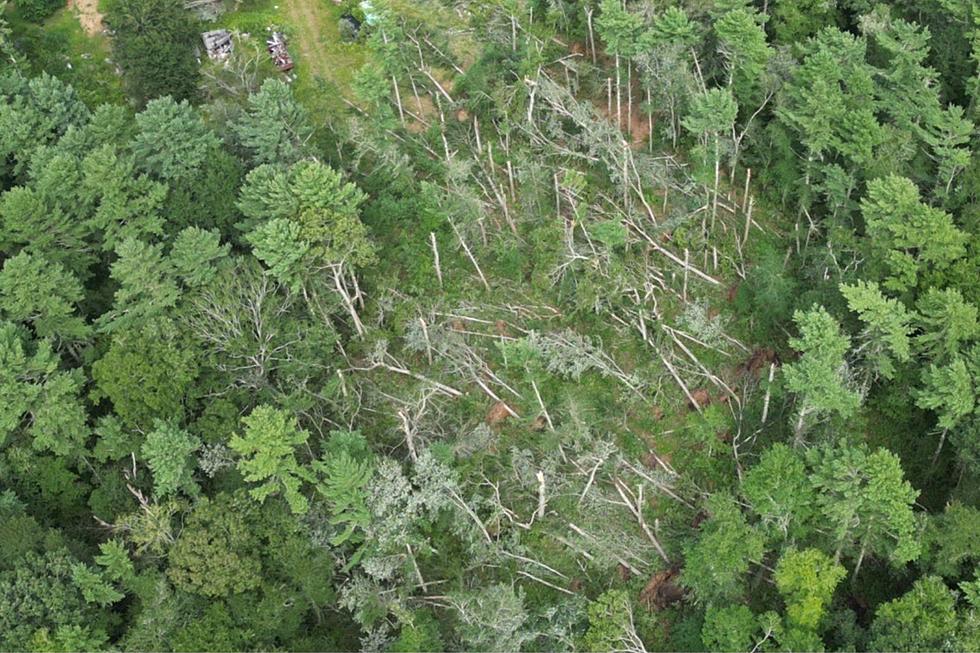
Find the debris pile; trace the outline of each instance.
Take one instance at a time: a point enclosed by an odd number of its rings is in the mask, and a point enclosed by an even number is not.
[[[267,42],[267,49],[276,67],[282,72],[290,71],[294,66],[293,60],[288,52],[284,35],[280,32],[273,32]]]
[[[212,60],[219,61],[226,59],[232,52],[233,47],[231,33],[226,30],[214,30],[201,33],[202,37],[208,57]]]

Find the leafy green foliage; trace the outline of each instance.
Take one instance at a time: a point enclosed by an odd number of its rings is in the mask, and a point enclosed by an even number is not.
[[[877,650],[914,651],[952,650],[957,624],[954,594],[936,577],[926,577],[918,580],[908,593],[879,607],[872,625],[872,646]]]
[[[860,406],[860,395],[848,387],[847,365],[844,357],[850,347],[850,338],[841,332],[838,322],[822,307],[815,307],[806,312],[798,311],[794,314],[794,321],[800,329],[800,337],[790,339],[789,344],[802,353],[799,361],[783,366],[783,372],[788,388],[799,395],[798,418],[795,429],[799,438],[811,416],[821,416],[835,413],[847,418]]]
[[[0,647],[11,650],[27,650],[36,630],[44,627],[57,632],[60,627],[90,627],[93,634],[100,630],[94,611],[83,597],[82,592],[73,581],[73,566],[78,564],[64,549],[43,554],[27,553],[13,570],[0,572]],[[101,636],[103,642],[105,637],[104,629]]]
[[[200,364],[193,351],[188,349],[172,323],[155,321],[138,330],[129,330],[113,335],[108,350],[92,367],[92,377],[96,384],[93,395],[96,400],[109,399],[115,412],[126,426],[135,426],[150,429],[154,419],[181,418]]]
[[[760,458],[759,462],[745,473],[741,488],[743,494],[761,520],[762,527],[768,532],[791,541],[801,539],[809,532],[811,521],[815,513],[815,497],[802,455],[784,444],[778,443],[766,450]]]
[[[312,482],[313,476],[309,470],[301,466],[295,457],[295,449],[307,442],[310,433],[299,428],[295,420],[285,411],[268,406],[259,406],[243,419],[244,434],[233,436],[229,442],[230,448],[243,457],[237,463],[246,481],[262,483],[250,490],[250,495],[261,503],[269,496],[281,492],[294,513],[304,514],[309,508],[309,501],[301,491],[303,482]]]
[[[257,589],[261,582],[261,563],[258,553],[258,539],[247,518],[251,513],[241,500],[225,495],[219,495],[214,499],[202,498],[188,516],[180,535],[170,549],[168,575],[177,588],[208,597],[221,597]]]
[[[701,632],[701,638],[705,646],[711,650],[742,651],[752,649],[755,640],[760,627],[757,617],[746,605],[731,605],[719,607],[713,605],[708,607],[705,616],[705,622]]]
[[[723,602],[737,597],[744,590],[744,579],[752,564],[761,561],[764,549],[764,538],[746,520],[732,496],[718,493],[708,500],[709,519],[702,524],[700,536],[696,543],[685,550],[685,566],[681,576],[682,584],[693,591],[697,600],[706,603]]]
[[[301,158],[312,135],[306,110],[297,102],[289,85],[278,79],[266,79],[257,93],[249,96],[248,110],[234,127],[237,136],[242,145],[251,153],[252,160],[257,164],[292,164]]]
[[[0,523],[0,650],[68,650],[977,650],[980,646],[978,520],[980,337],[977,288],[980,164],[972,149],[979,96],[980,10],[969,2],[682,1],[375,2],[375,9],[309,0],[222,2],[215,27],[237,30],[228,60],[195,62],[203,25],[181,0],[105,0],[106,34],[86,35],[73,9],[31,25],[31,0],[0,4]],[[287,76],[274,72],[261,44],[269,26],[283,33],[297,65]],[[357,40],[338,45],[337,17],[348,10],[365,21]]]
[[[896,292],[916,287],[924,266],[935,266],[942,269],[964,254],[965,234],[958,230],[949,214],[929,206],[921,201],[918,189],[911,180],[892,175],[869,182],[867,196],[861,201],[861,211],[866,222],[871,256],[876,265],[881,266],[885,287]]]
[[[0,323],[0,395],[2,399],[0,411],[0,443],[22,430],[30,436],[34,449],[51,451],[59,455],[68,456],[76,453],[88,434],[86,413],[79,396],[82,385],[82,376],[79,370],[64,371],[60,369],[60,362],[49,341],[30,342],[22,330],[8,322]]]
[[[900,301],[884,296],[876,283],[860,281],[852,286],[842,285],[841,290],[851,310],[857,313],[865,326],[860,346],[858,350],[869,362],[875,372],[887,379],[893,378],[895,374],[895,364],[907,362],[911,356],[911,335],[913,331],[912,321],[914,317]]]
[[[368,487],[374,471],[371,460],[357,450],[365,443],[359,436],[348,438],[341,431],[331,436],[330,446],[324,458],[315,462],[313,466],[320,478],[317,488],[326,500],[331,514],[330,523],[340,526],[344,529],[331,538],[331,545],[339,546],[348,542],[356,544],[361,543],[371,520],[371,514],[368,508]],[[355,565],[363,552],[358,552],[350,563]]]
[[[197,93],[198,70],[193,51],[198,38],[192,15],[186,11],[179,0],[113,0],[107,4],[106,23],[114,31],[113,46],[114,58],[122,64],[129,93],[141,105],[154,98],[170,95],[178,101],[195,97]]]
[[[834,545],[836,554],[856,556],[858,566],[867,554],[887,556],[897,566],[916,559],[920,552],[912,506],[918,494],[904,478],[900,462],[894,454],[884,449],[871,452],[864,446],[825,447],[811,449],[807,455],[812,470],[810,479],[818,493],[817,503]]]
[[[255,247],[256,256],[272,268],[275,275],[285,284],[294,288],[310,265],[318,267],[339,263],[356,269],[374,261],[374,249],[358,216],[359,210],[365,196],[355,185],[344,181],[342,175],[326,165],[312,161],[302,161],[284,170],[270,165],[261,166],[248,173],[238,205],[247,218],[265,225],[250,234],[249,239]]]
[[[635,637],[632,613],[632,608],[628,595],[623,590],[610,590],[602,594],[590,604],[588,609],[589,627],[582,640],[582,648],[586,651],[601,651],[618,650],[631,636]]]
[[[194,437],[171,422],[155,420],[153,429],[147,435],[142,447],[141,452],[153,474],[154,486],[154,493],[157,498],[162,498],[179,490],[183,490],[192,495],[197,493],[197,487],[192,478],[192,465],[190,456],[200,447],[200,442]]]
[[[20,15],[29,20],[35,22],[41,22],[56,12],[63,4],[57,0],[18,0],[17,5],[17,10]]]
[[[78,313],[77,306],[84,296],[83,289],[77,279],[59,264],[47,262],[42,258],[23,252],[5,262],[0,277],[0,308],[8,319],[29,323],[39,338],[52,337],[67,341],[76,341],[86,338],[90,330]]]
[[[117,591],[98,573],[94,571],[86,565],[80,563],[72,566],[72,580],[78,587],[86,601],[97,605],[101,607],[105,607],[121,600],[125,595]]]
[[[815,632],[820,627],[837,585],[846,576],[846,570],[827,555],[816,549],[789,549],[781,557],[776,567],[775,582],[786,603],[787,620],[795,626]]]

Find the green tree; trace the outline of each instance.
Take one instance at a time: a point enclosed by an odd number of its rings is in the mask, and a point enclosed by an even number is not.
[[[303,482],[313,482],[314,477],[311,471],[301,466],[296,458],[295,449],[308,441],[309,433],[298,426],[297,420],[285,411],[264,405],[257,407],[242,421],[245,427],[243,435],[234,435],[229,442],[229,447],[243,457],[237,463],[246,481],[262,483],[248,492],[261,503],[270,495],[282,492],[291,510],[299,515],[308,511],[310,502],[302,492]]]
[[[295,291],[302,287],[313,310],[322,311],[318,281],[325,271],[329,273],[328,291],[338,295],[351,318],[356,331],[363,336],[364,330],[355,305],[360,296],[356,280],[357,270],[376,261],[375,248],[359,215],[360,207],[367,196],[353,184],[345,181],[340,173],[316,161],[302,161],[286,169],[265,165],[250,171],[242,188],[239,207],[249,220],[250,231],[246,238],[252,244],[255,255],[267,265],[277,280]]]
[[[900,301],[885,296],[875,282],[859,281],[853,285],[841,284],[840,289],[848,303],[848,307],[859,315],[864,326],[859,343],[853,354],[866,358],[873,372],[891,380],[895,375],[895,364],[909,362],[911,355],[911,335],[914,330],[912,324],[915,317]]]
[[[169,262],[177,277],[181,279],[186,286],[194,288],[206,286],[214,279],[230,251],[230,244],[220,244],[220,235],[215,231],[209,231],[194,227],[187,227],[177,234],[169,254]]]
[[[128,239],[120,244],[117,250],[118,259],[111,265],[111,276],[119,285],[115,294],[113,308],[98,319],[103,331],[135,330],[144,327],[154,319],[162,316],[175,306],[180,295],[172,264],[164,255],[162,245],[153,245],[133,239]]]
[[[624,650],[629,651],[645,650],[642,642],[637,634],[629,595],[624,590],[608,590],[590,603],[588,609],[589,627],[582,639],[582,650],[595,652]]]
[[[755,529],[749,525],[734,498],[724,493],[716,493],[709,498],[706,507],[710,516],[702,525],[697,540],[685,548],[685,564],[681,577],[681,583],[694,592],[696,601],[708,604],[732,600],[741,595],[744,589],[744,577],[752,564],[761,561],[764,551],[764,537]]]
[[[192,99],[197,95],[199,73],[193,50],[199,38],[191,12],[187,11],[180,0],[111,0],[105,8],[105,21],[113,33],[113,57],[124,68],[126,85],[133,98],[142,106],[150,99],[168,95],[178,100]]]
[[[34,174],[31,186],[17,186],[0,196],[0,248],[10,257],[22,251],[39,256],[54,264],[58,264],[84,282],[91,275],[90,269],[95,260],[91,226],[78,211],[80,203],[71,191],[77,178],[77,161],[65,153],[56,153],[33,169]]]
[[[155,418],[180,420],[185,412],[185,407],[194,396],[193,387],[199,371],[198,352],[192,351],[172,322],[157,319],[138,330],[125,330],[113,334],[108,349],[103,356],[92,365],[92,378],[96,386],[91,396],[97,403],[107,397],[112,403],[112,407],[125,426],[149,430]]]
[[[864,39],[828,26],[807,42],[802,63],[792,71],[791,77],[781,90],[776,111],[778,119],[776,134],[785,128],[791,137],[802,146],[802,153],[791,147],[780,146],[774,153],[782,159],[771,168],[779,174],[778,183],[800,182],[802,186],[794,194],[802,208],[808,208],[815,197],[815,187],[835,164],[856,175],[874,161],[885,139],[885,130],[877,119],[874,75],[878,72],[866,62],[867,44]]]
[[[114,251],[126,240],[150,240],[163,234],[163,221],[161,213],[167,193],[167,187],[137,170],[134,156],[120,153],[113,145],[103,144],[86,156],[81,163],[82,178],[80,198],[85,204],[94,206],[90,221],[91,227],[99,232],[101,248],[105,251]]]
[[[787,387],[798,395],[797,419],[794,428],[796,444],[802,444],[804,434],[812,419],[835,413],[846,418],[856,411],[861,401],[860,395],[848,387],[848,368],[845,358],[850,346],[850,338],[841,332],[838,322],[822,307],[815,307],[805,312],[797,310],[794,314],[794,321],[800,330],[800,336],[789,340],[789,344],[801,354],[799,361],[782,366]]]
[[[927,576],[916,581],[911,590],[904,595],[880,606],[877,610],[871,628],[871,646],[874,650],[887,651],[946,651],[957,650],[955,636],[958,621],[955,606],[955,596],[937,576]]]
[[[945,363],[958,356],[962,347],[966,344],[980,336],[980,324],[977,306],[965,300],[960,291],[954,288],[940,289],[933,287],[927,289],[917,302],[916,307],[920,317],[921,332],[914,338],[915,347],[928,358],[939,363]]]
[[[11,30],[5,16],[7,7],[7,0],[0,1],[0,71],[11,64],[16,63],[16,54],[11,39]]]
[[[109,582],[98,572],[83,563],[72,564],[72,579],[86,601],[104,608],[121,600],[126,595],[115,590]]]
[[[24,174],[36,150],[45,145],[52,145],[74,125],[83,125],[90,117],[89,111],[71,86],[46,73],[28,80],[16,72],[2,76],[0,83],[0,173],[20,176]]]
[[[724,63],[727,80],[725,85],[731,88],[740,105],[755,107],[761,102],[761,92],[765,85],[766,66],[772,55],[772,50],[767,43],[763,24],[765,17],[753,10],[742,8],[737,8],[719,15],[713,26],[718,39],[718,51]]]
[[[219,146],[219,139],[204,123],[197,111],[185,100],[178,102],[169,96],[150,101],[142,112],[136,115],[138,132],[132,144],[132,148],[141,167],[148,172],[165,181],[181,182],[189,180],[209,164],[209,158],[215,154]]]
[[[220,597],[254,590],[262,586],[262,566],[259,552],[260,542],[250,518],[253,512],[248,502],[227,494],[220,494],[213,498],[201,498],[186,519],[179,536],[170,549],[168,556],[169,565],[167,573],[177,588],[207,597]]]
[[[803,43],[810,37],[825,27],[832,26],[835,22],[837,2],[827,2],[823,0],[775,0],[770,4],[772,15],[772,28],[776,41],[782,44],[790,44]]]
[[[962,578],[966,569],[972,569],[980,560],[980,510],[957,501],[953,501],[947,505],[942,513],[929,515],[922,539],[923,555],[920,564],[926,571],[951,579]]]
[[[331,516],[329,522],[344,529],[331,538],[331,544],[338,547],[346,543],[358,545],[364,542],[372,517],[368,504],[370,484],[374,470],[370,456],[357,452],[360,444],[367,446],[361,435],[336,432],[332,435],[326,452],[321,460],[314,462],[314,468],[321,478],[317,488],[326,500]],[[348,562],[348,568],[357,564],[366,551],[360,546]]]
[[[767,533],[790,541],[802,539],[810,532],[812,519],[815,514],[815,496],[802,455],[796,450],[778,442],[763,453],[758,463],[745,473],[741,488],[743,494],[761,520],[761,526]]]
[[[104,640],[104,619],[100,619],[94,609],[84,598],[81,591],[72,579],[72,568],[77,562],[64,548],[43,554],[27,553],[12,570],[0,572],[0,648],[13,651],[28,650],[33,636],[38,629],[45,628],[56,630],[60,627],[90,627],[92,633],[100,632]]]
[[[90,329],[78,312],[78,305],[84,297],[84,291],[77,278],[59,264],[46,261],[42,257],[23,252],[6,260],[0,273],[0,311],[8,319],[30,324],[38,338],[53,338],[67,342],[76,342],[88,337]]]
[[[832,447],[828,445],[812,449],[806,453],[811,470],[811,481],[817,492],[817,502],[838,561],[842,555],[856,558],[855,575],[859,570],[866,555],[887,556],[896,566],[917,559],[920,551],[912,505],[919,495],[904,478],[899,458],[885,448],[871,452],[864,446],[844,446]]]
[[[8,322],[1,322],[0,327],[0,445],[12,434],[22,430],[31,436],[33,447],[38,450],[49,450],[60,456],[78,455],[89,433],[85,410],[78,396],[83,384],[81,370],[61,371],[59,358],[48,340],[30,342],[21,329]]]
[[[943,270],[964,254],[965,235],[955,225],[950,214],[921,202],[919,190],[911,180],[894,175],[869,181],[866,195],[861,202],[861,209],[866,225],[870,257],[875,275],[882,279],[885,288],[899,292],[915,288],[924,269]]]
[[[977,393],[974,387],[974,381],[963,358],[957,358],[942,368],[932,365],[923,373],[923,388],[915,392],[916,403],[919,407],[936,411],[940,428],[947,430],[956,427],[963,418],[974,413]]]
[[[19,0],[16,5],[18,14],[30,21],[37,23],[41,23],[55,13],[62,5],[60,1],[56,0]]]
[[[307,112],[294,98],[291,86],[278,79],[268,78],[263,83],[259,91],[249,97],[247,110],[232,127],[243,147],[248,150],[255,164],[292,164],[302,158],[312,133]]]
[[[192,477],[193,465],[192,455],[200,446],[200,440],[180,428],[174,422],[157,419],[154,423],[154,428],[147,435],[141,448],[141,452],[153,474],[154,494],[158,500],[179,490],[183,490],[192,495],[197,494],[198,488]]]
[[[701,639],[708,650],[729,651],[748,651],[752,649],[760,630],[759,620],[747,606],[739,604],[721,606],[711,605],[706,609],[704,622],[701,632]]]
[[[788,549],[783,553],[776,567],[775,576],[776,585],[786,604],[786,614],[788,622],[793,626],[815,632],[819,630],[825,617],[836,587],[846,574],[846,569],[818,549]]]
[[[36,631],[31,641],[29,650],[36,653],[72,653],[78,651],[98,651],[105,650],[108,641],[108,637],[105,631],[99,630],[94,631],[87,625],[63,625],[57,627],[52,634],[49,628],[41,628]]]

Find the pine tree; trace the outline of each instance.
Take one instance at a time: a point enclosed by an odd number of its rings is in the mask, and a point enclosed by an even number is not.
[[[249,491],[250,496],[262,503],[271,495],[281,492],[293,513],[302,514],[309,510],[309,501],[302,491],[303,482],[313,482],[314,478],[309,470],[300,465],[296,458],[296,448],[305,444],[310,434],[299,427],[297,420],[284,411],[265,405],[257,407],[247,416],[241,420],[245,428],[243,434],[232,436],[228,446],[242,457],[237,464],[247,482],[261,483]]]
[[[802,444],[805,431],[813,419],[836,413],[845,418],[853,414],[860,405],[861,399],[857,392],[849,388],[848,368],[845,357],[850,347],[850,338],[841,332],[838,322],[822,307],[815,307],[806,312],[796,311],[794,321],[800,329],[800,337],[790,339],[789,344],[802,353],[798,361],[783,366],[787,387],[798,395],[797,419],[794,428],[796,444]]]

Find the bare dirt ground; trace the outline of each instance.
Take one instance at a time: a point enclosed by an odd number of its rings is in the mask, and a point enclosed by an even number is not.
[[[104,30],[102,14],[98,11],[98,0],[68,0],[68,8],[74,10],[84,31],[90,36],[95,36],[101,34]]]

